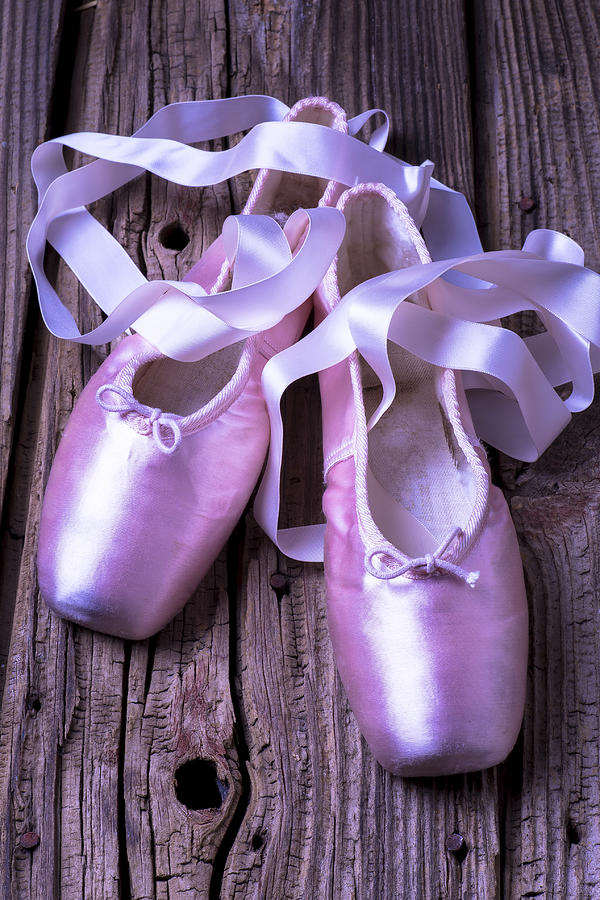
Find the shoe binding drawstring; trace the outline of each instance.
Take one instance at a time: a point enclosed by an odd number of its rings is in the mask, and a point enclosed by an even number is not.
[[[469,587],[474,588],[480,576],[479,570],[469,572],[442,556],[449,546],[462,532],[462,528],[456,528],[440,545],[434,552],[423,556],[411,559],[405,562],[401,559],[388,547],[374,547],[365,557],[365,564],[368,571],[375,577],[385,580],[393,579],[409,572],[414,572],[419,575],[450,574],[464,581]],[[383,558],[393,558],[399,565],[398,567],[374,566],[374,557]]]
[[[103,409],[109,412],[115,412],[125,415],[129,413],[137,414],[147,421],[150,431],[159,450],[165,454],[172,455],[178,448],[182,439],[182,434],[178,422],[179,417],[172,414],[165,413],[158,408],[153,408],[141,403],[128,391],[116,384],[105,384],[99,388],[96,394],[96,400]],[[162,427],[170,432],[172,439],[170,443],[166,442],[161,432]],[[106,399],[106,394],[112,394],[116,396],[117,400]]]

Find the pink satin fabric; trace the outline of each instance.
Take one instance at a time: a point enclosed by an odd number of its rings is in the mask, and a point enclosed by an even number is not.
[[[268,445],[268,420],[260,388],[260,372],[265,360],[258,355],[250,378],[241,396],[213,423],[186,437],[173,457],[161,453],[152,439],[133,430],[120,415],[103,411],[94,400],[97,387],[111,381],[126,362],[149,345],[138,335],[125,339],[100,368],[83,391],[68,422],[53,465],[44,500],[39,534],[38,577],[43,598],[59,615],[97,630],[132,639],[143,639],[161,629],[182,608],[222,548],[245,507],[259,475]]]
[[[113,382],[122,368],[140,353],[155,349],[138,334],[122,341],[96,373],[82,393],[70,417],[53,464],[42,507],[37,565],[40,590],[45,601],[61,616],[99,631],[130,639],[144,639],[161,629],[179,612],[215,560],[241,516],[261,472],[269,442],[269,420],[260,381],[266,359],[298,340],[312,307],[310,298],[257,338],[248,380],[239,396],[218,418],[194,433],[186,434],[175,452],[167,456],[148,435],[137,433],[118,412],[107,412],[96,403],[97,388]],[[230,269],[225,263],[225,242],[220,235],[185,277],[210,291]],[[347,130],[345,115],[337,105],[320,98],[309,98],[293,107],[286,118],[307,118],[329,112],[333,129]],[[262,170],[243,212],[249,215],[264,198],[272,173]],[[338,185],[328,184],[323,200],[339,194]],[[304,236],[301,232],[292,251],[298,251]]]
[[[489,511],[481,536],[461,565],[481,573],[475,590],[453,577],[377,579],[364,570],[364,547],[359,535],[355,509],[355,461],[347,459],[330,468],[324,502],[326,516],[325,561],[329,627],[339,671],[361,731],[381,766],[396,774],[414,776],[449,774],[482,769],[499,763],[507,756],[517,739],[524,708],[527,655],[527,606],[517,540],[504,498],[498,488],[491,487]]]
[[[123,340],[93,376],[76,403],[55,456],[42,506],[37,564],[39,585],[44,600],[61,616],[99,631],[130,639],[143,639],[159,631],[181,610],[222,549],[247,504],[262,469],[269,442],[269,422],[259,377],[269,356],[298,339],[311,310],[309,300],[260,337],[247,382],[239,397],[212,423],[185,437],[174,455],[164,455],[150,436],[137,433],[119,413],[106,413],[95,400],[99,386],[113,382],[119,370],[134,357],[153,348],[138,334]],[[220,260],[208,252],[204,264],[195,267],[195,277],[210,280]]]
[[[524,711],[528,641],[528,611],[521,562],[515,530],[504,497],[498,488],[489,485],[488,501],[473,542],[460,564],[463,570],[480,574],[474,589],[454,575],[435,573],[430,576],[408,574],[388,579],[377,578],[365,568],[366,548],[358,522],[356,461],[361,445],[357,431],[367,426],[357,410],[363,398],[355,394],[351,376],[352,366],[359,385],[358,354],[352,354],[347,360],[320,372],[325,465],[327,482],[323,504],[326,520],[324,558],[329,628],[338,669],[360,729],[376,759],[391,773],[406,776],[440,776],[483,769],[504,761],[517,739]],[[327,276],[315,293],[315,317],[318,322],[326,318],[336,299],[336,289]],[[459,375],[455,376],[460,424],[476,442],[475,432]],[[480,454],[489,480],[489,469],[482,450]]]

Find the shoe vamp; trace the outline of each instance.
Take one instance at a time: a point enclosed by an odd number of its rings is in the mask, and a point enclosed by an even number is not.
[[[335,468],[330,472],[325,559],[329,624],[337,664],[358,724],[377,758],[387,768],[400,774],[433,775],[484,768],[502,760],[512,748],[520,727],[525,693],[527,644],[527,611],[520,559],[513,528],[503,498],[496,495],[480,539],[461,565],[481,572],[475,589],[450,575],[419,579],[377,579],[364,569],[364,552],[356,521],[349,522],[348,478],[336,501]]]
[[[177,451],[170,456],[160,451],[152,437],[134,431],[118,413],[105,413],[95,402],[95,386],[93,378],[72,414],[54,462],[43,505],[38,558],[38,569],[43,596],[52,604],[53,596],[89,608],[142,609],[148,604],[176,609],[187,599],[214,560],[245,507],[263,463],[269,433],[263,405],[242,396],[217,420],[194,434],[184,436]]]

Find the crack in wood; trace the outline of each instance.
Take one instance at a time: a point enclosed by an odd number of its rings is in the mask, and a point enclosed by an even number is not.
[[[129,861],[128,856],[128,840],[127,813],[125,801],[126,787],[124,773],[125,761],[127,757],[127,721],[128,687],[131,657],[131,645],[125,641],[122,682],[122,706],[120,726],[118,763],[117,786],[118,808],[118,848],[120,900],[131,900],[132,896]]]

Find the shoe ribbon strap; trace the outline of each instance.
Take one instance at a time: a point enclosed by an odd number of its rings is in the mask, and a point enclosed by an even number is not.
[[[289,108],[272,98],[258,96],[194,103],[174,104],[159,111],[133,138],[84,134],[49,142],[36,149],[31,163],[40,196],[40,206],[28,236],[28,251],[37,286],[42,314],[50,330],[58,336],[85,343],[99,343],[112,340],[131,325],[164,353],[179,359],[190,359],[205,354],[205,328],[207,301],[202,301],[203,314],[192,308],[205,293],[191,282],[147,281],[119,243],[82,207],[140,174],[145,169],[180,183],[201,185],[214,183],[254,165],[246,145],[220,154],[197,150],[181,143],[213,139],[259,124],[283,127],[280,121]],[[43,265],[46,240],[54,246],[108,317],[100,327],[83,336],[46,278]],[[254,290],[258,304],[248,305],[249,297],[235,297],[251,326],[235,325],[241,331],[256,331],[274,324],[289,310],[284,303],[276,319],[264,317],[263,303]],[[334,226],[332,239],[319,234],[326,227],[313,218],[317,234],[310,236],[304,254],[305,262],[324,237],[319,256],[335,254],[338,230]],[[67,173],[63,155],[64,145],[104,158]],[[305,282],[296,280],[294,293],[296,306],[308,297],[315,285],[313,275]],[[272,143],[268,135],[259,137],[250,148],[261,166],[261,155]],[[420,196],[426,188],[427,172],[425,168],[406,190]],[[370,110],[348,124],[351,131],[358,131],[379,110]],[[361,147],[373,160],[380,152],[347,135],[340,135],[354,147]],[[376,146],[387,138],[388,125],[386,121],[372,136]],[[276,282],[261,285],[264,290],[287,290]],[[319,135],[336,133],[330,129],[314,125]],[[227,300],[219,303],[219,314],[226,312]],[[299,171],[310,167],[306,161],[299,163]],[[189,327],[192,321],[198,324],[191,332]]]
[[[271,442],[266,471],[255,502],[255,518],[284,554],[305,561],[322,561],[324,525],[278,529],[283,436],[280,399],[291,382],[339,363],[357,349],[376,372],[383,386],[383,399],[367,425],[371,429],[391,404],[397,390],[388,354],[388,339],[434,365],[463,371],[477,435],[512,456],[527,461],[535,461],[570,421],[572,411],[584,408],[593,397],[593,367],[600,358],[600,276],[583,266],[582,249],[567,237],[546,231],[531,234],[523,251],[500,251],[417,265],[368,280],[348,293],[315,331],[268,362],[263,373],[263,387],[271,422]],[[491,321],[524,309],[535,310],[547,331],[525,340]],[[426,287],[433,309],[405,302],[413,293]],[[566,401],[561,400],[553,386],[571,381],[574,390]],[[470,287],[449,282],[443,278],[450,272],[469,277]]]
[[[200,293],[188,282],[148,281],[111,234],[86,211],[85,206],[130,181],[145,170],[180,184],[202,186],[216,183],[251,168],[267,167],[289,172],[314,175],[350,185],[363,181],[385,181],[406,203],[419,223],[423,221],[429,203],[431,162],[416,168],[379,152],[387,135],[388,121],[373,134],[373,146],[321,125],[281,121],[289,108],[272,98],[258,96],[175,104],[161,109],[132,137],[83,133],[55,139],[37,148],[31,162],[41,201],[27,239],[27,249],[37,288],[43,317],[52,334],[81,343],[102,343],[111,340],[131,325],[164,353],[180,359],[190,359],[190,342],[203,336],[184,333],[180,349],[174,334],[187,320],[181,317],[185,296],[196,304]],[[43,265],[46,242],[52,244],[108,318],[99,328],[82,335],[46,277]],[[450,217],[463,217],[458,229],[450,222],[445,234],[456,234],[459,229],[471,250],[478,241],[476,229],[464,197],[448,189],[435,186]],[[248,127],[252,130],[232,149],[216,152],[199,150],[187,144],[222,137]],[[62,152],[65,146],[96,157],[95,162],[67,172]],[[357,132],[378,110],[370,110],[350,122],[350,132]],[[155,318],[148,310],[159,303],[160,309]],[[170,332],[166,340],[161,337],[165,327]],[[144,312],[147,316],[142,324],[137,321]],[[423,225],[427,234],[428,215]]]

